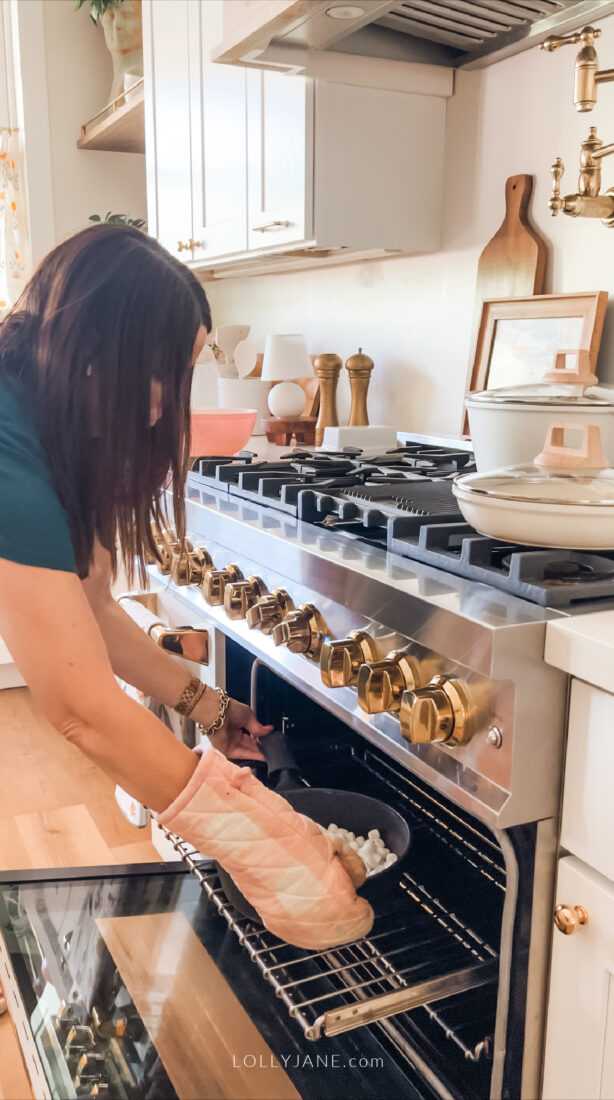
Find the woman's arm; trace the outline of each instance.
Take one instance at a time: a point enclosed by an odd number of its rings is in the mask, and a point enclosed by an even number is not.
[[[132,619],[113,597],[111,591],[112,572],[110,554],[97,542],[88,576],[82,583],[107,648],[113,671],[123,680],[169,707],[174,707],[179,700],[189,677],[189,672],[181,661],[162,650]],[[250,708],[232,699],[227,715],[227,720],[222,728],[212,739],[214,746],[230,758],[263,759],[254,739],[268,733],[271,727],[264,727],[258,722]],[[219,697],[216,691],[207,691],[189,716],[206,727],[213,722],[219,712]]]
[[[121,691],[114,677],[104,642],[77,575],[0,560],[0,632],[38,704],[57,730],[76,745],[112,779],[153,810],[162,811],[183,790],[194,772],[196,757],[187,747],[178,742],[160,721]]]

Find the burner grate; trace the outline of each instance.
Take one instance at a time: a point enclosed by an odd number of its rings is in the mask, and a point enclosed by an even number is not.
[[[388,549],[403,556],[509,592],[517,596],[548,607],[564,607],[585,601],[614,597],[614,553],[602,554],[561,549],[544,549],[504,543],[478,534],[466,523],[450,523],[432,524],[419,517],[400,517],[391,519],[388,528]]]

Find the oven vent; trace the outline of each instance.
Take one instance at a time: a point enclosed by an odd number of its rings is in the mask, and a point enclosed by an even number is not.
[[[490,1035],[480,1036],[470,1047],[431,1006],[472,990],[496,986],[499,965],[497,952],[444,907],[408,874],[401,875],[401,893],[378,910],[370,936],[345,946],[321,952],[308,952],[291,946],[241,915],[227,900],[213,865],[158,823],[159,827],[195,877],[270,986],[309,1040],[338,1035],[428,1005],[432,1022],[438,1022],[447,1038],[461,1048],[466,1059],[476,1061],[489,1049]]]
[[[527,29],[536,21],[560,14],[570,7],[569,0],[486,0],[404,0],[393,5],[389,11],[375,21],[376,25],[465,51],[470,53],[480,47],[494,47],[502,36]]]

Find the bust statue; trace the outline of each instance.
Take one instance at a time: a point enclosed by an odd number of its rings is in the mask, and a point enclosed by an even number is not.
[[[126,77],[141,78],[143,73],[142,23],[141,0],[121,0],[121,3],[110,3],[101,18],[106,44],[111,54],[113,65],[113,80],[110,96],[111,101],[126,91]]]

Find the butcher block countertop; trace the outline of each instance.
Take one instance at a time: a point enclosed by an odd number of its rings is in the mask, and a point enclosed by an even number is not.
[[[2,778],[0,793],[0,867],[2,871],[48,867],[107,865],[159,861],[160,857],[150,842],[147,830],[137,831],[121,814],[114,800],[114,784],[73,746],[63,740],[36,710],[26,688],[0,690],[0,755]],[[0,1017],[0,1100],[32,1100],[32,1093],[8,1013]]]

